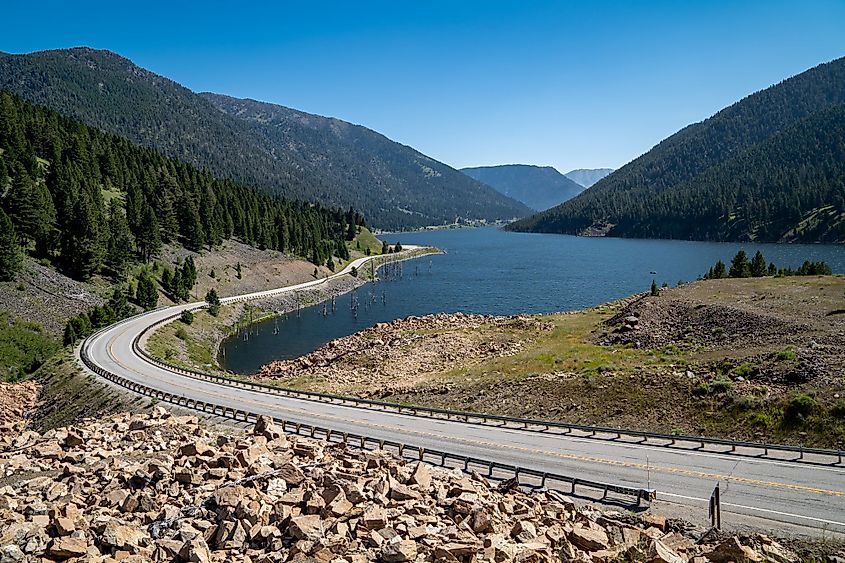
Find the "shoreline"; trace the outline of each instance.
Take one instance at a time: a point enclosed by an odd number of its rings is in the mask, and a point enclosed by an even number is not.
[[[223,305],[232,308],[230,314],[224,319],[207,316],[211,319],[209,327],[199,329],[200,333],[194,337],[203,337],[206,341],[200,345],[213,363],[192,360],[188,351],[189,343],[177,334],[164,335],[165,332],[191,329],[193,325],[180,325],[174,320],[155,329],[146,341],[146,350],[155,357],[166,362],[178,361],[176,365],[190,369],[209,370],[239,376],[243,375],[224,369],[219,360],[223,340],[233,335],[233,328],[237,327],[237,331],[264,321],[295,311],[298,305],[302,308],[318,305],[332,297],[345,294],[373,280],[370,274],[362,269],[357,277],[346,271],[354,261],[351,261],[333,277],[329,277],[327,284],[259,298],[249,302],[239,302]],[[385,264],[405,261],[428,255],[445,254],[444,250],[435,247],[421,246],[409,248],[396,254],[378,254],[369,257],[365,264],[376,262],[375,272]],[[250,305],[268,309],[274,306],[278,307],[271,311],[266,310],[257,318],[248,324],[238,327],[243,320],[243,313]],[[173,342],[173,337],[184,343],[186,349],[179,351],[168,349],[166,342]],[[168,357],[167,350],[173,351],[174,355],[187,356],[187,360],[180,358]],[[310,298],[304,304],[297,298],[304,295]],[[158,347],[166,349],[164,354],[159,353]]]

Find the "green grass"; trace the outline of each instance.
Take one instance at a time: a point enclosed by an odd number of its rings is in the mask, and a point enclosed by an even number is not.
[[[797,353],[791,348],[787,348],[777,352],[776,355],[776,361],[795,361],[797,358]]]
[[[84,373],[78,367],[69,350],[63,349],[51,357],[32,377],[43,385],[40,396],[41,406],[34,421],[35,428],[40,431],[70,425],[82,418],[91,417],[98,417],[126,410],[137,410],[138,402],[133,403],[127,396],[115,391],[93,375]]]
[[[358,253],[359,257],[365,255],[367,247],[369,248],[372,254],[380,254],[382,247],[382,241],[377,238],[370,230],[365,227],[361,227],[357,235],[353,241],[347,241],[347,246],[349,249],[351,254]]]
[[[37,323],[16,319],[12,319],[7,311],[0,311],[0,372],[4,381],[13,382],[26,378],[35,372],[52,356],[61,348],[60,343],[45,332]]]

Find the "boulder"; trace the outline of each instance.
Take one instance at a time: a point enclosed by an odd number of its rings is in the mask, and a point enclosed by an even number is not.
[[[321,517],[316,515],[307,515],[291,518],[289,529],[291,536],[300,540],[305,539],[314,540],[318,539],[324,535],[323,521]]]
[[[417,544],[412,540],[402,540],[394,542],[388,542],[383,545],[381,551],[381,560],[387,563],[397,563],[410,561],[414,561],[417,557]]]
[[[603,530],[579,527],[575,527],[569,534],[569,539],[574,545],[583,550],[589,552],[602,550],[609,548],[609,540],[607,535]]]
[[[48,548],[48,553],[51,557],[62,560],[84,556],[88,550],[87,541],[83,538],[69,536],[57,538],[53,541]]]

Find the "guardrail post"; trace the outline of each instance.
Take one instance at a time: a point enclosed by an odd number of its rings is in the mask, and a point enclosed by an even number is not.
[[[378,442],[379,446],[379,450],[384,450],[384,440],[379,440]]]
[[[574,495],[576,491],[576,480],[577,479],[573,478],[571,480],[571,493],[569,493]]]
[[[424,458],[425,452],[425,448],[421,447],[419,449],[419,459],[421,462]]]
[[[343,444],[346,445],[348,444],[348,434],[349,433],[345,432],[343,434]]]
[[[799,459],[803,459],[804,458],[803,443],[799,448]]]
[[[400,443],[398,449],[399,456],[401,457],[404,455],[404,451],[405,445],[402,443]]]
[[[445,452],[441,452],[441,460],[440,464],[441,466],[445,466],[446,454]]]
[[[540,483],[541,488],[544,488],[545,486],[546,481],[547,477],[547,473],[545,471],[542,475],[541,480],[541,485]]]

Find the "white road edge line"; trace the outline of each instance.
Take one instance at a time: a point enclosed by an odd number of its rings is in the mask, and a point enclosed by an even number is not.
[[[783,516],[790,517],[838,526],[845,528],[845,522],[841,522],[780,511],[724,502],[720,505],[730,507]],[[708,499],[660,491],[658,495],[658,500],[663,497],[673,497],[701,502],[705,504],[709,503]]]

